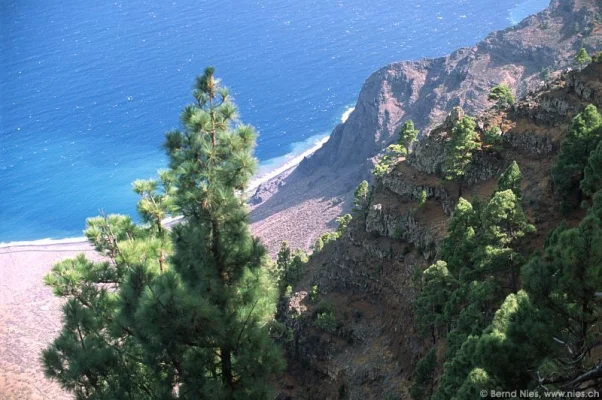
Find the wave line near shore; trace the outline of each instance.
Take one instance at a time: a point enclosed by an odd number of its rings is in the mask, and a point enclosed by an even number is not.
[[[293,143],[291,146],[293,149],[292,153],[264,162],[262,173],[260,165],[259,171],[253,179],[250,184],[247,192],[252,192],[260,185],[297,166],[306,157],[310,156],[322,146],[329,138],[329,134],[323,134],[314,136],[302,142]],[[57,239],[48,238],[26,241],[0,242],[0,250],[7,250],[17,248],[35,246],[54,246],[67,247],[71,245],[88,243],[87,239],[83,236],[77,237]],[[341,123],[345,122],[354,110],[353,106],[347,106],[340,119]],[[168,218],[163,223],[168,226],[179,220],[180,217]],[[302,152],[294,151],[297,147],[305,148]],[[310,143],[309,147],[306,146]]]

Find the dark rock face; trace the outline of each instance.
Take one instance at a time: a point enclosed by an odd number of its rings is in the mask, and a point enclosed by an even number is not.
[[[393,63],[373,73],[364,83],[354,110],[345,123],[338,125],[322,148],[306,159],[284,179],[285,185],[278,184],[262,188],[253,199],[252,217],[256,231],[270,246],[278,246],[282,240],[287,240],[295,247],[308,247],[320,233],[335,226],[321,223],[327,217],[329,221],[350,208],[349,202],[336,209],[326,200],[333,198],[352,199],[353,189],[364,179],[371,181],[374,161],[387,145],[395,140],[399,126],[411,118],[421,133],[421,141],[415,147],[416,153],[408,157],[407,163],[418,172],[441,175],[444,157],[446,136],[453,124],[432,130],[456,107],[461,107],[469,115],[476,115],[493,105],[487,99],[490,88],[502,82],[508,84],[518,97],[524,97],[537,107],[528,105],[513,110],[516,115],[549,125],[556,125],[577,112],[581,106],[558,94],[553,84],[561,78],[564,90],[570,91],[600,106],[602,89],[590,80],[566,72],[579,48],[583,46],[591,54],[602,49],[602,2],[589,0],[553,0],[547,10],[526,19],[517,26],[493,33],[472,48],[459,49],[446,57]],[[504,138],[505,143],[521,153],[541,157],[554,151],[558,144],[537,135],[526,127],[523,131],[514,131]],[[470,172],[472,183],[498,172],[493,159],[488,159],[485,172],[474,169]],[[303,215],[304,224],[290,225],[285,222],[293,216]],[[286,236],[275,234],[272,227],[287,225]],[[548,93],[535,98],[530,95],[543,86]],[[481,121],[480,131],[487,127],[487,121]]]
[[[438,123],[456,106],[461,106],[468,114],[473,115],[482,111],[490,105],[486,98],[491,87],[501,82],[507,83],[517,95],[522,95],[543,83],[540,76],[543,68],[548,68],[553,71],[562,69],[572,65],[574,55],[581,44],[591,51],[602,48],[602,37],[596,17],[602,13],[602,3],[566,0],[553,0],[549,9],[528,18],[516,26],[490,34],[487,38],[472,48],[458,50],[448,56],[436,59],[393,63],[377,71],[367,79],[361,91],[354,111],[346,122],[335,128],[329,141],[309,159],[305,159],[301,167],[305,172],[321,166],[328,166],[334,169],[368,164],[367,160],[375,155],[391,142],[402,122],[411,118],[423,132]],[[594,98],[596,92],[589,88],[579,88],[580,82],[568,82],[579,90],[585,90],[587,96]],[[550,105],[562,112],[565,104]],[[574,30],[579,26],[580,32]]]
[[[421,273],[436,260],[448,227],[449,218],[458,200],[456,183],[443,180],[441,170],[445,155],[445,145],[452,127],[463,114],[462,109],[453,109],[443,124],[431,131],[406,159],[402,158],[386,173],[375,178],[368,207],[364,213],[357,213],[339,239],[328,244],[305,265],[305,274],[279,308],[279,319],[290,333],[285,345],[288,362],[288,382],[295,380],[285,391],[289,399],[314,398],[335,399],[344,391],[349,399],[407,398],[405,390],[411,382],[413,368],[428,348],[433,346],[432,338],[418,334],[414,320],[414,302],[421,287]],[[529,244],[530,251],[540,250],[545,237],[565,218],[574,219],[581,211],[569,216],[562,214],[550,182],[550,172],[562,140],[575,115],[591,102],[599,101],[598,91],[602,84],[602,63],[594,63],[584,70],[565,73],[546,87],[510,108],[489,110],[476,117],[479,134],[493,125],[500,128],[502,141],[495,150],[485,145],[475,151],[464,179],[463,197],[472,201],[476,196],[487,202],[496,190],[499,175],[512,161],[516,161],[523,175],[522,196],[523,210],[538,230]],[[330,304],[336,319],[336,328],[326,331],[315,324],[321,304]],[[317,287],[319,294],[312,300],[307,295]],[[427,201],[418,203],[424,192]]]
[[[581,74],[568,74],[566,85],[567,87],[567,91],[573,91],[585,101],[593,103],[599,108],[602,108],[602,86],[595,81],[597,70],[589,68],[584,70]]]
[[[254,194],[249,198],[248,202],[252,205],[260,204],[270,198],[274,194],[278,191],[278,189],[286,184],[283,176],[278,176],[276,178],[260,184],[254,192]]]
[[[542,155],[551,153],[554,149],[552,139],[548,136],[540,136],[527,132],[518,133],[510,132],[502,137],[505,142],[512,147],[524,153]]]

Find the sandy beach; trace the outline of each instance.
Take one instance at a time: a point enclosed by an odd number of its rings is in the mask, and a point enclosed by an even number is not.
[[[51,289],[44,285],[43,278],[56,262],[83,252],[91,257],[95,257],[95,253],[90,245],[80,238],[54,241],[25,242],[0,245],[0,399],[64,399],[69,398],[56,383],[48,380],[44,377],[39,360],[41,351],[53,340],[60,328],[60,308],[63,301],[53,296]]]
[[[58,384],[45,378],[39,360],[41,352],[55,337],[60,329],[61,299],[54,297],[50,288],[44,285],[43,278],[58,261],[83,253],[92,258],[99,257],[84,237],[57,240],[49,239],[22,242],[0,243],[0,399],[66,399],[70,397]],[[261,218],[253,223],[252,230],[271,247],[278,245],[283,240],[291,240],[295,243],[303,243],[304,237],[287,238],[287,224],[298,223],[300,210],[292,206],[290,214],[279,210],[277,217],[266,225]],[[249,193],[255,191],[260,185],[287,175],[305,158],[318,149],[329,138],[325,137],[310,148],[301,153],[288,158],[284,163],[268,173],[260,176],[251,183]],[[319,201],[305,206],[323,208]],[[348,109],[343,118],[343,123],[353,109]],[[173,224],[177,219],[166,220],[166,225]],[[307,247],[310,243],[306,241],[302,247]],[[274,229],[274,222],[279,226]]]

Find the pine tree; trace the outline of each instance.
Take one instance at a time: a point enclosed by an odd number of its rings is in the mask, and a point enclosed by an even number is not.
[[[493,87],[490,92],[488,96],[488,100],[496,102],[496,108],[502,108],[508,105],[514,105],[515,101],[514,97],[510,88],[507,84],[501,84]]]
[[[423,206],[426,202],[428,198],[428,194],[427,194],[426,190],[422,190],[417,200],[417,208],[419,208]]]
[[[337,230],[336,232],[337,236],[335,239],[336,241],[336,238],[340,237],[345,230],[348,226],[352,219],[352,217],[349,213],[344,215],[335,219],[335,220],[338,224]]]
[[[136,181],[133,189],[142,196],[138,209],[147,226],[136,226],[125,216],[108,216],[89,220],[86,234],[97,249],[112,260],[107,263],[91,263],[81,257],[55,266],[45,282],[54,288],[56,294],[67,298],[62,333],[43,354],[46,373],[81,398],[233,399],[268,398],[271,377],[284,365],[279,350],[269,339],[267,325],[275,310],[276,291],[267,269],[270,262],[262,245],[250,234],[247,208],[242,195],[257,163],[251,154],[255,141],[255,133],[251,127],[237,124],[235,106],[230,102],[227,90],[221,88],[211,67],[197,81],[194,93],[195,103],[184,110],[181,118],[186,130],[167,133],[165,146],[170,160],[170,173],[160,173],[160,184],[155,181]],[[159,220],[177,209],[184,219],[167,235]]]
[[[472,255],[478,243],[476,234],[480,224],[480,215],[479,210],[476,210],[471,203],[463,198],[460,198],[457,204],[449,223],[447,236],[443,240],[441,248],[441,257],[448,263],[451,270],[455,275],[459,275],[462,268],[470,267]]]
[[[425,283],[416,303],[416,316],[419,327],[436,327],[439,333],[445,331],[441,328],[447,325],[447,335],[444,371],[433,399],[472,399],[475,393],[496,387],[498,377],[492,374],[478,358],[485,352],[479,346],[482,340],[492,340],[497,333],[482,339],[487,332],[482,332],[489,324],[501,324],[495,321],[502,317],[502,312],[495,313],[509,293],[518,291],[518,272],[524,260],[522,243],[535,229],[526,219],[514,190],[520,190],[520,171],[514,162],[500,178],[498,187],[487,204],[483,205],[477,198],[473,204],[461,198],[448,225],[448,234],[443,241],[440,254],[443,259],[425,271]]]
[[[595,150],[591,152],[586,166],[584,170],[584,177],[580,184],[581,190],[588,196],[593,196],[598,190],[602,189],[602,140],[598,145]],[[602,134],[602,129],[598,129],[599,133]]]
[[[540,386],[551,392],[556,388],[568,389],[583,388],[582,384],[587,381],[589,388],[602,388],[602,370],[590,356],[601,344],[598,337],[602,322],[602,309],[596,295],[598,289],[602,284],[602,252],[599,247],[602,242],[602,194],[597,193],[587,215],[576,228],[569,228],[564,222],[546,238],[544,254],[534,256],[523,268],[523,290],[508,296],[497,312],[491,324],[478,339],[471,358],[471,366],[483,369],[489,378],[488,382],[503,388],[510,387],[517,389],[535,389]],[[457,395],[458,400],[473,398]],[[444,381],[452,381],[451,376]],[[458,394],[463,392],[461,387]]]
[[[513,161],[512,163],[505,171],[498,180],[498,187],[496,191],[504,191],[510,189],[514,193],[516,197],[520,200],[522,195],[521,190],[522,174],[516,161]]]
[[[544,254],[531,260],[523,269],[524,287],[543,314],[548,317],[547,321],[552,324],[555,340],[565,344],[558,348],[558,359],[570,358],[572,368],[567,371],[562,364],[555,366],[565,373],[577,374],[584,371],[587,366],[582,358],[583,354],[589,351],[602,321],[602,309],[596,296],[602,286],[602,210],[602,193],[598,192],[594,197],[592,206],[578,227],[572,228],[561,226],[550,240]]]
[[[482,218],[484,238],[487,244],[481,253],[480,268],[486,271],[508,271],[511,289],[515,293],[518,289],[518,273],[523,260],[518,249],[519,241],[529,234],[535,232],[535,227],[529,224],[520,204],[519,200],[511,189],[495,193],[483,211]]]
[[[354,210],[360,212],[365,212],[366,208],[368,207],[368,203],[370,191],[368,182],[365,180],[363,180],[354,191]]]
[[[526,332],[515,329],[524,322],[532,323],[533,311],[530,300],[524,291],[520,291],[516,294],[509,294],[495,314],[494,319],[479,338],[473,357],[473,364],[486,371],[490,382],[495,381],[499,386],[526,389],[532,381],[532,376],[529,369],[541,354],[528,343],[533,340],[523,341],[517,340]],[[536,324],[528,327],[528,334],[541,334]],[[539,339],[544,337],[538,335]]]
[[[290,272],[292,259],[291,254],[291,250],[289,246],[287,241],[282,241],[280,249],[277,255],[276,266],[277,275],[279,282],[280,293],[283,294],[289,284],[288,279]]]
[[[409,392],[413,400],[425,400],[429,398],[433,391],[434,379],[437,358],[436,351],[436,347],[432,347],[427,353],[416,365],[413,376],[414,384],[410,387]]]
[[[432,397],[432,400],[443,400],[454,399],[457,392],[466,380],[466,378],[473,369],[473,357],[476,350],[476,346],[478,342],[478,337],[473,336],[469,336],[463,343],[460,349],[455,356],[444,363],[444,372],[439,381],[439,385],[435,393]]]
[[[443,241],[441,249],[441,259],[432,265],[423,272],[423,288],[416,301],[416,320],[419,330],[423,333],[430,332],[434,343],[440,334],[447,332],[456,320],[463,307],[465,307],[469,291],[468,281],[461,279],[466,276],[466,271],[472,271],[474,267],[472,257],[478,245],[476,232],[480,223],[478,215],[470,202],[460,198],[453,215],[448,226],[448,233]]]
[[[589,55],[585,48],[581,48],[578,52],[574,59],[574,63],[578,66],[580,70],[586,65],[592,62],[592,58]]]
[[[453,400],[470,399],[476,399],[482,396],[484,390],[488,393],[490,391],[486,389],[496,387],[491,382],[491,380],[487,372],[481,368],[474,368],[469,374],[459,389],[457,394],[453,397]]]
[[[407,154],[409,154],[411,149],[412,144],[415,142],[418,136],[419,132],[415,127],[412,120],[407,120],[402,126],[399,133],[398,144],[402,146]]]
[[[502,149],[503,145],[503,141],[502,132],[498,126],[494,126],[484,131],[483,136],[483,144],[487,146],[490,149],[494,151],[498,151],[498,152]]]
[[[294,251],[289,267],[288,272],[284,278],[288,283],[288,285],[292,285],[297,283],[303,274],[304,265],[308,262],[308,255],[302,250],[298,249]]]
[[[200,369],[212,379],[195,379],[185,385],[191,393],[205,394],[213,392],[217,397],[234,398],[265,397],[269,389],[267,379],[281,363],[277,350],[269,341],[265,324],[273,310],[273,293],[265,290],[267,256],[264,247],[250,234],[247,208],[242,194],[255,170],[256,161],[251,154],[255,143],[255,131],[249,126],[235,124],[237,114],[236,109],[229,100],[228,91],[220,86],[212,68],[208,68],[197,80],[194,94],[197,104],[185,108],[182,119],[187,131],[168,133],[166,140],[166,147],[170,160],[170,167],[178,174],[178,204],[185,221],[173,229],[174,251],[171,261],[175,275],[173,280],[167,278],[158,284],[155,296],[149,298],[147,309],[153,312],[153,326],[164,324],[168,327],[173,317],[172,313],[160,311],[165,308],[160,300],[162,296],[172,296],[175,291],[184,290],[192,296],[188,301],[208,307],[214,328],[200,344],[208,340],[214,344],[208,349],[194,350],[192,354],[183,353],[178,363],[188,363],[190,368]],[[180,315],[194,319],[199,313],[184,303]],[[171,334],[158,331],[155,340],[172,340]],[[193,324],[189,329],[207,329],[206,325]],[[213,360],[208,364],[202,364],[207,359]]]
[[[458,194],[460,198],[462,194],[462,181],[468,166],[472,159],[473,151],[479,147],[478,139],[478,135],[475,130],[476,124],[472,118],[468,117],[461,119],[452,130],[451,139],[446,145],[447,154],[447,158],[445,166],[445,173],[446,179],[458,181]]]
[[[280,291],[280,295],[284,295],[288,287],[297,283],[300,278],[303,271],[303,265],[307,262],[308,258],[306,253],[298,249],[293,252],[292,253],[287,241],[282,242],[280,250],[277,256],[276,265]]]
[[[291,251],[287,241],[283,241],[279,252],[277,256],[277,267],[283,274],[287,271],[289,266],[291,262]]]
[[[106,262],[93,262],[86,259],[84,255],[58,263],[45,278],[45,283],[53,288],[54,295],[67,299],[63,311],[63,325],[61,333],[49,347],[43,351],[42,358],[44,369],[47,376],[58,381],[65,389],[73,392],[77,398],[143,398],[171,392],[171,386],[152,377],[152,368],[136,359],[142,355],[142,348],[125,321],[132,317],[142,292],[160,272],[161,255],[170,252],[170,245],[166,237],[157,236],[151,227],[136,226],[128,216],[110,215],[88,219],[85,234],[98,252],[111,260]]]
[[[491,387],[514,388],[518,390],[543,388],[547,391],[558,389],[585,389],[583,383],[587,381],[587,387],[598,391],[602,386],[602,369],[591,356],[601,345],[598,337],[602,324],[602,309],[596,296],[602,284],[602,252],[599,247],[602,242],[602,193],[596,193],[587,215],[576,228],[569,228],[566,223],[562,224],[547,237],[543,254],[534,256],[523,268],[523,290],[508,296],[483,334],[476,338],[469,354],[464,347],[446,367],[446,372],[441,379],[440,391],[457,400],[472,399],[468,391],[471,387],[486,389]],[[482,370],[487,378],[474,386],[467,377],[462,386],[458,384],[471,368]]]
[[[590,153],[595,150],[602,137],[602,117],[594,105],[588,105],[584,110],[573,119],[571,126],[561,146],[560,153],[555,164],[552,169],[552,181],[556,194],[561,200],[564,209],[567,210],[571,208],[570,199],[576,192],[580,203],[581,191],[578,186],[584,176],[584,172]]]
[[[440,331],[444,332],[449,323],[445,314],[445,309],[453,292],[458,288],[458,282],[449,272],[446,261],[439,261],[427,268],[423,273],[423,288],[415,303],[416,314],[416,323],[420,331],[424,334],[430,332],[434,343]]]

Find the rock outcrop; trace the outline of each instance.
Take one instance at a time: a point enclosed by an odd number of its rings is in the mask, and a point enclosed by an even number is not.
[[[573,57],[582,45],[590,52],[602,48],[602,29],[599,21],[602,14],[602,2],[579,0],[553,0],[549,8],[526,19],[518,25],[492,34],[472,48],[461,49],[441,58],[393,63],[373,73],[363,85],[354,110],[345,123],[337,125],[326,143],[310,157],[306,159],[281,182],[267,189],[263,186],[254,198],[252,218],[255,230],[272,249],[277,249],[280,241],[287,239],[294,247],[308,247],[323,230],[332,229],[335,216],[350,208],[348,201],[332,206],[331,198],[350,199],[352,191],[362,179],[371,179],[372,160],[396,137],[396,130],[405,120],[412,119],[424,137],[419,145],[421,157],[410,157],[407,162],[416,170],[426,173],[439,173],[444,156],[441,145],[442,138],[431,127],[441,123],[454,108],[459,106],[468,114],[475,115],[491,105],[487,98],[490,88],[501,82],[508,83],[517,96],[527,96],[544,83],[543,77],[558,78],[562,71],[573,65]],[[573,104],[562,96],[546,94],[544,98],[530,99],[537,102],[538,107],[521,109],[525,117],[552,124],[557,123],[575,112]],[[513,147],[527,149],[527,153],[539,155],[551,154],[554,149],[549,139],[534,137],[530,131],[512,133],[504,139]],[[570,75],[562,84],[584,98],[599,102],[601,88],[590,81]],[[302,213],[304,222],[278,234],[274,228]],[[474,181],[495,175],[499,167],[484,171],[475,169],[470,179]],[[547,83],[550,92],[556,90]]]
[[[417,333],[413,319],[413,303],[420,288],[422,271],[435,260],[447,227],[449,217],[458,200],[457,184],[442,179],[441,167],[450,130],[463,113],[457,108],[417,146],[407,159],[402,158],[385,174],[375,178],[369,204],[363,212],[358,212],[341,237],[310,258],[304,278],[280,304],[279,319],[290,331],[291,340],[285,341],[289,367],[280,398],[405,399],[413,368],[431,342]],[[479,133],[495,125],[501,129],[501,144],[493,150],[485,144],[474,153],[461,196],[470,200],[477,196],[483,199],[489,198],[495,189],[499,175],[513,160],[517,162],[523,175],[522,200],[524,211],[538,230],[529,245],[534,249],[539,248],[547,234],[563,219],[577,218],[580,211],[573,215],[563,215],[550,185],[550,171],[565,133],[574,115],[590,103],[600,102],[599,94],[592,95],[602,81],[602,63],[596,63],[581,72],[570,72],[552,82],[549,87],[532,95],[508,109],[491,109],[476,117]],[[316,322],[319,312],[330,307],[337,326],[325,331]],[[565,112],[549,106],[548,98],[560,99],[558,104],[566,104]],[[426,202],[417,203],[425,192]]]
[[[508,83],[519,97],[542,84],[542,69],[559,70],[573,65],[573,56],[582,45],[590,52],[602,48],[602,36],[597,18],[602,14],[602,3],[570,0],[554,0],[548,9],[523,21],[517,25],[502,31],[495,32],[472,48],[458,50],[448,56],[430,60],[393,63],[381,69],[368,78],[361,91],[355,109],[344,124],[339,125],[333,132],[329,141],[310,158],[303,162],[312,168],[327,165],[335,168],[361,164],[376,154],[390,142],[400,124],[407,119],[412,119],[423,132],[428,131],[456,106],[460,106],[469,114],[473,115],[481,112],[491,104],[486,100],[490,88],[501,82]],[[590,97],[595,93],[583,88]],[[579,86],[578,82],[567,83]]]

